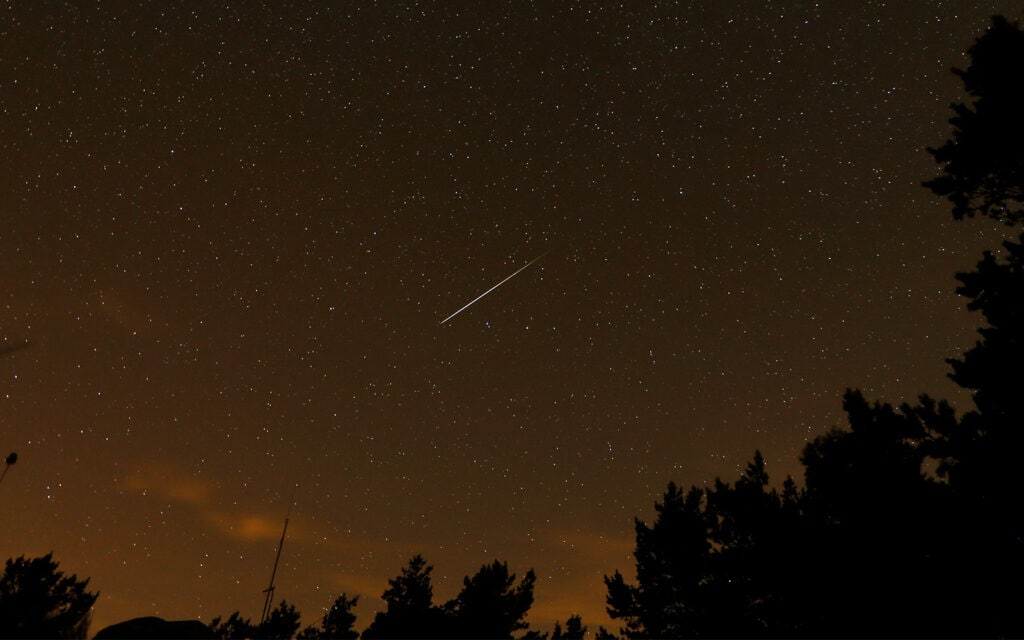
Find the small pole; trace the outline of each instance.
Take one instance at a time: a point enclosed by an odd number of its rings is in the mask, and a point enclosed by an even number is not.
[[[289,518],[285,517],[284,526],[281,538],[278,546],[269,586],[263,592],[267,594],[262,613],[260,624],[264,623],[268,617],[272,608],[273,597],[275,588],[274,583],[284,541],[288,526]]]

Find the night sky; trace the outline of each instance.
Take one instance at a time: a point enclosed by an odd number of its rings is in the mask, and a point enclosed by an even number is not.
[[[99,591],[92,630],[134,616],[208,619],[235,611],[258,618],[284,520],[291,513],[276,589],[313,624],[340,591],[360,595],[358,628],[368,625],[388,582],[415,552],[435,565],[435,600],[453,598],[463,577],[496,558],[537,574],[536,600],[527,620],[542,630],[578,611],[592,630],[605,624],[603,575],[619,569],[632,578],[633,516],[648,520],[669,479],[685,485],[734,479],[759,447],[775,483],[800,472],[798,455],[806,441],[844,422],[840,397],[847,386],[895,403],[927,391],[966,407],[943,362],[973,344],[979,319],[965,311],[953,278],[1008,232],[990,221],[952,222],[948,206],[919,185],[939,171],[925,149],[948,138],[949,102],[964,98],[951,66],[966,66],[965,51],[997,12],[1018,20],[1018,2],[523,2],[154,3],[4,3],[0,8],[0,344],[13,351],[0,356],[0,455],[20,454],[0,486],[0,551],[5,557],[48,553]],[[540,259],[450,320],[444,318],[540,255]]]

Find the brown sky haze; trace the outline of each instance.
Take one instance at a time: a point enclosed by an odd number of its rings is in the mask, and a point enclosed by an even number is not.
[[[433,564],[437,601],[455,596],[463,576],[498,558],[518,574],[537,570],[536,602],[527,620],[542,630],[578,611],[592,631],[605,624],[602,576],[618,569],[632,576],[633,516],[650,519],[664,485],[732,480],[760,448],[775,483],[799,471],[798,454],[807,440],[844,420],[840,397],[847,386],[896,403],[926,391],[965,405],[943,362],[973,344],[976,322],[955,294],[954,272],[968,268],[1007,231],[979,219],[953,224],[947,207],[919,185],[937,172],[924,148],[948,137],[949,102],[961,98],[952,68],[997,12],[1018,19],[1019,6],[999,2],[889,3],[856,3],[450,3],[120,4],[80,7],[19,2],[0,11],[0,344],[32,344],[0,357],[0,452],[21,455],[0,487],[4,557],[48,553],[100,592],[92,630],[134,616],[209,619],[235,611],[258,616],[284,517],[292,514],[275,590],[314,623],[341,590],[360,595],[358,628],[368,625],[388,582],[415,552]],[[544,258],[441,326],[444,317],[542,253]]]

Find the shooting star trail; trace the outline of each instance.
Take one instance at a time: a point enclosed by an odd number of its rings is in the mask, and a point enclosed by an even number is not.
[[[469,307],[502,285],[514,277],[545,256],[549,252],[545,252],[532,260],[493,286],[441,321],[438,325],[443,325]]]

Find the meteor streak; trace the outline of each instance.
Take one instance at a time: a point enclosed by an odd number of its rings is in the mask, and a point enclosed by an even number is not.
[[[439,325],[443,325],[469,307],[502,285],[545,256],[548,252],[545,252],[517,270],[466,304],[440,322]]]

